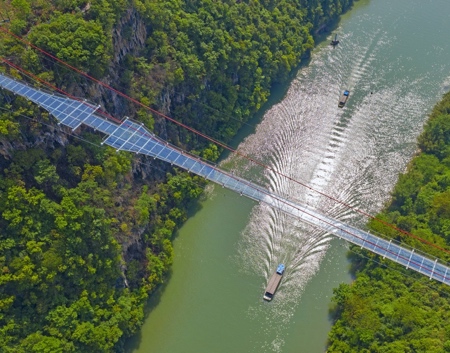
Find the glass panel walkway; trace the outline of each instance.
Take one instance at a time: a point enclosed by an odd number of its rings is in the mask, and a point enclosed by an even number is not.
[[[74,129],[84,124],[105,134],[107,138],[102,142],[118,150],[144,154],[170,163],[241,194],[256,201],[265,203],[309,224],[320,228],[329,233],[393,261],[437,281],[450,285],[450,274],[449,267],[438,261],[406,247],[371,234],[324,215],[307,206],[290,201],[275,194],[260,186],[221,170],[216,166],[186,152],[170,144],[156,136],[141,125],[126,119],[119,124],[95,114],[97,108],[89,103],[54,95],[37,89],[0,74],[0,88],[4,88],[37,104],[55,116],[59,123]]]

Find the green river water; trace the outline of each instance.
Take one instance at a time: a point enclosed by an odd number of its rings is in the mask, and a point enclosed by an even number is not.
[[[300,69],[281,100],[268,109],[253,133],[246,137],[239,145],[240,151],[265,162],[275,169],[355,207],[375,214],[389,197],[389,192],[415,151],[415,141],[430,110],[444,92],[450,90],[450,0],[361,0],[343,16],[336,29],[341,43],[334,49],[327,44],[331,36],[314,50],[309,65]],[[175,259],[170,277],[150,300],[148,314],[142,330],[128,345],[131,353],[275,352],[317,353],[325,351],[327,334],[331,326],[328,312],[333,287],[351,280],[346,259],[347,244],[256,203],[219,187],[212,187],[207,192],[199,210],[182,226],[174,241]],[[235,168],[240,175],[252,178],[273,190],[304,202],[332,216],[363,227],[366,220],[328,199],[268,171],[261,171],[238,160],[231,158],[224,163],[224,168]],[[283,281],[273,301],[269,303],[262,301],[262,295],[267,281],[280,261],[288,266]],[[352,92],[345,109],[337,109],[338,96],[345,88]]]

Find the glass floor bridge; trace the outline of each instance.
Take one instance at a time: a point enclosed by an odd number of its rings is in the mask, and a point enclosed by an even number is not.
[[[96,113],[97,107],[89,103],[61,96],[54,95],[27,85],[0,73],[0,87],[23,97],[35,103],[56,117],[59,123],[74,130],[83,124],[101,132],[107,136],[102,143],[111,146],[117,150],[139,153],[163,160],[252,199],[278,209],[298,219],[323,230],[338,237],[391,260],[437,281],[450,285],[450,272],[449,267],[438,260],[392,241],[381,238],[322,214],[307,206],[291,201],[247,180],[238,177],[217,167],[168,143],[147,130],[144,126],[127,119],[115,122]]]

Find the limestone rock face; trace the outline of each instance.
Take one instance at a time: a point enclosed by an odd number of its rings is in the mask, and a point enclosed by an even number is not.
[[[145,25],[137,12],[135,8],[130,8],[124,14],[117,25],[113,30],[112,36],[113,36],[114,53],[113,62],[115,64],[119,64],[127,54],[137,54],[144,46],[147,33]]]
[[[129,8],[124,13],[112,30],[112,39],[113,49],[111,62],[107,77],[102,78],[102,82],[117,88],[117,82],[120,82],[122,73],[126,69],[123,60],[127,55],[138,56],[141,50],[144,48],[147,35],[147,30],[143,20],[135,8]],[[90,97],[101,104],[111,114],[118,118],[122,118],[127,115],[132,116],[134,114],[136,107],[132,106],[123,98],[117,94],[97,84],[85,88],[85,95]]]

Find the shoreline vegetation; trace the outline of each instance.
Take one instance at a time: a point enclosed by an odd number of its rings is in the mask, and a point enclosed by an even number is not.
[[[405,352],[425,352],[429,353],[450,352],[450,290],[448,286],[431,281],[427,278],[373,254],[353,246],[349,255],[355,280],[350,284],[342,284],[334,290],[332,313],[334,324],[329,334],[328,352],[344,353],[357,352],[382,352],[386,353]],[[442,250],[427,246],[412,238],[374,221],[369,222],[370,229],[424,251],[449,263],[450,237],[450,91],[442,99],[434,108],[418,140],[419,153],[412,159],[405,173],[400,175],[389,202],[377,217],[419,237],[439,246]]]
[[[205,181],[159,162],[100,147],[101,137],[87,129],[76,132],[76,137],[61,130],[50,116],[28,101],[2,90],[0,99],[0,351],[8,353],[122,352],[126,339],[138,331],[142,325],[147,297],[165,280],[173,258],[172,239],[174,232],[187,219],[187,210],[202,193]],[[284,81],[314,46],[313,33],[323,25],[334,21],[353,4],[353,0],[248,1],[172,0],[168,1],[132,0],[8,0],[0,3],[0,13],[9,19],[1,26],[97,79],[102,79],[141,102],[221,141],[229,142],[246,121],[259,111],[268,98],[272,86]],[[116,117],[131,116],[171,142],[212,161],[217,160],[221,151],[215,146],[118,97],[23,44],[4,32],[0,32],[0,55],[73,95],[88,98]],[[0,69],[19,79],[28,79],[17,71],[2,65]]]

